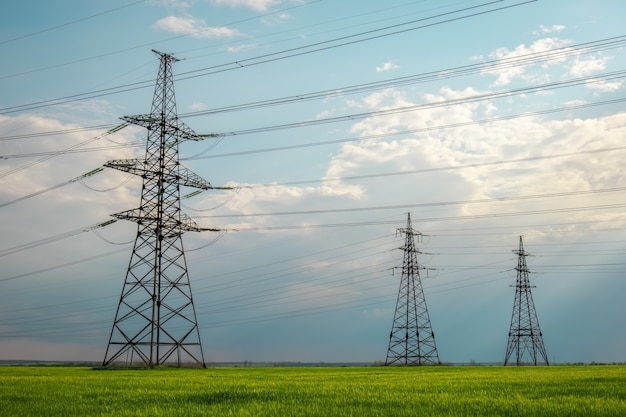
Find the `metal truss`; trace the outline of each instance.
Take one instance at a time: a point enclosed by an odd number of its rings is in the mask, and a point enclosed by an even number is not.
[[[420,269],[424,269],[418,263],[416,254],[421,253],[416,249],[414,236],[421,235],[412,229],[410,213],[409,212],[406,229],[397,229],[405,235],[403,266],[394,319],[392,326],[385,365],[436,365],[440,363],[435,342],[435,337],[431,325],[420,276]]]
[[[510,327],[504,365],[513,363],[517,365],[531,364],[536,366],[542,358],[545,365],[549,364],[532,296],[528,269],[526,259],[529,253],[524,250],[522,236],[519,238],[519,250],[512,251],[518,255],[517,273],[515,298]]]
[[[178,366],[205,366],[203,352],[181,235],[186,231],[201,231],[197,224],[180,210],[180,185],[204,189],[212,188],[211,184],[179,165],[178,145],[185,140],[203,140],[177,118],[172,63],[178,60],[169,54],[153,51],[160,57],[160,66],[150,114],[124,117],[123,121],[145,127],[148,131],[144,160],[110,160],[105,166],[143,177],[141,201],[139,208],[117,213],[113,217],[137,222],[137,233],[104,359],[103,365],[152,366],[172,364]]]

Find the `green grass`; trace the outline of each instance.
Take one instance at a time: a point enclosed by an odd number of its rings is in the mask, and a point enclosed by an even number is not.
[[[391,367],[301,368],[237,368],[122,370],[93,370],[86,368],[58,367],[0,367],[0,416],[318,416],[586,416],[626,416],[626,366],[538,367],[445,367]]]

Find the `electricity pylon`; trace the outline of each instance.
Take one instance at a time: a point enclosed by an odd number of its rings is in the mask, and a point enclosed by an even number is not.
[[[436,365],[440,363],[422,285],[419,270],[424,268],[418,264],[417,257],[418,251],[415,246],[415,236],[422,236],[419,232],[412,230],[411,217],[409,212],[406,229],[398,229],[398,231],[405,234],[405,243],[403,247],[404,255],[401,278],[393,324],[392,326],[385,365]]]
[[[530,254],[524,250],[522,236],[520,236],[519,243],[519,249],[512,251],[518,255],[518,264],[516,268],[517,273],[515,298],[504,364],[505,366],[509,364],[514,353],[515,353],[514,362],[517,366],[524,364],[524,356],[528,357],[533,365],[537,365],[539,355],[548,366],[548,358],[544,344],[531,292],[532,287],[529,280],[529,271],[526,262],[526,257]]]
[[[150,114],[121,117],[124,121],[144,127],[148,130],[147,142],[144,159],[115,160],[107,162],[104,166],[141,176],[143,180],[140,208],[113,214],[115,218],[133,221],[138,225],[134,246],[103,362],[103,366],[115,364],[154,366],[166,364],[201,366],[205,365],[182,239],[182,234],[187,231],[213,230],[201,228],[180,209],[180,185],[194,187],[204,190],[213,188],[210,183],[179,165],[178,143],[188,140],[200,140],[204,137],[196,134],[179,120],[176,111],[172,65],[177,59],[171,55],[152,50],[160,59],[160,66]]]

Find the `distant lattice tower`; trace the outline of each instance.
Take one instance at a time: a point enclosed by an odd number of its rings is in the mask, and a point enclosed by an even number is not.
[[[140,207],[112,215],[117,218],[134,221],[138,225],[136,237],[104,359],[103,365],[119,364],[153,366],[166,364],[200,366],[205,366],[200,337],[182,240],[182,234],[187,231],[212,230],[201,228],[180,209],[180,185],[206,190],[213,188],[211,184],[183,167],[179,163],[178,144],[187,140],[200,140],[204,137],[196,134],[179,120],[176,111],[172,65],[177,59],[168,54],[153,51],[160,57],[160,66],[150,114],[122,117],[126,122],[145,127],[148,131],[145,159],[119,160],[109,161],[104,166],[141,176],[143,183]]]
[[[431,325],[420,276],[420,269],[424,269],[418,264],[417,257],[418,251],[415,245],[415,236],[422,236],[419,232],[412,230],[411,217],[409,212],[406,228],[397,230],[405,235],[405,243],[403,247],[404,254],[401,278],[393,324],[392,326],[385,365],[436,365],[440,364],[435,341],[435,337]]]
[[[511,362],[511,358],[514,356],[513,360],[516,365],[522,365],[526,363],[531,363],[536,366],[541,357],[547,366],[548,364],[548,358],[542,336],[531,292],[532,287],[529,280],[529,271],[526,262],[526,257],[530,254],[524,250],[522,236],[520,236],[519,243],[519,249],[513,252],[518,254],[518,264],[516,268],[517,274],[515,298],[504,364],[505,366]],[[530,359],[525,363],[524,358]]]

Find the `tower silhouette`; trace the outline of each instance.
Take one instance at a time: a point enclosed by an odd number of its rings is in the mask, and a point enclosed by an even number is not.
[[[504,364],[505,366],[510,363],[513,355],[513,359],[516,365],[520,365],[524,364],[524,358],[528,357],[533,365],[537,365],[538,357],[542,358],[546,365],[548,365],[548,358],[544,344],[531,292],[532,287],[529,280],[529,271],[526,262],[526,257],[530,254],[524,250],[522,236],[519,237],[519,249],[513,252],[518,254],[517,277],[515,286],[516,290],[513,310],[512,315]]]
[[[415,245],[415,236],[421,236],[420,232],[415,232],[412,228],[410,212],[408,213],[407,228],[397,230],[405,235],[405,242],[402,248],[404,254],[401,278],[395,312],[390,337],[385,365],[435,365],[440,363],[422,285],[419,270],[424,268],[418,264],[417,257],[418,251]]]
[[[176,111],[172,65],[177,59],[171,55],[152,50],[160,58],[160,65],[150,114],[122,117],[123,121],[145,127],[148,131],[144,160],[130,159],[109,161],[104,166],[141,176],[143,180],[140,207],[111,215],[117,218],[137,222],[137,233],[104,359],[103,365],[117,364],[153,366],[167,364],[205,366],[200,337],[182,240],[182,234],[187,231],[213,230],[201,228],[180,209],[180,185],[206,190],[213,188],[209,183],[179,164],[178,144],[187,140],[200,140],[204,137],[196,134],[179,120]]]

